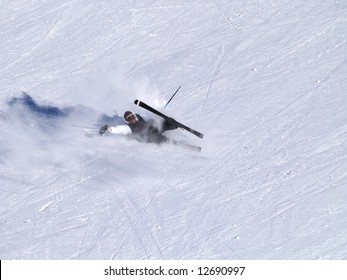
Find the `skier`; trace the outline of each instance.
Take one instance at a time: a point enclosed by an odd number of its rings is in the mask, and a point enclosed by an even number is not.
[[[128,111],[124,112],[124,119],[127,123],[123,125],[119,125],[114,127],[106,125],[100,128],[99,133],[101,136],[107,131],[113,134],[124,135],[132,135],[136,138],[141,141],[152,143],[157,143],[168,142],[169,140],[168,138],[162,135],[163,131],[176,129],[179,127],[165,120],[159,128],[153,119],[146,121],[141,115]]]

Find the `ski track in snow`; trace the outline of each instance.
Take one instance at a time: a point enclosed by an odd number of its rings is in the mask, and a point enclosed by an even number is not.
[[[347,172],[346,57],[347,5],[342,1],[263,1],[253,2],[231,1],[200,1],[167,3],[149,0],[136,3],[104,1],[92,2],[66,0],[61,2],[3,3],[0,32],[3,37],[0,47],[3,55],[0,60],[1,95],[0,120],[1,135],[0,184],[0,255],[3,259],[346,259]],[[94,115],[135,108],[132,102],[136,97],[153,106],[168,98],[176,85],[183,85],[165,112],[206,135],[202,141],[184,131],[169,132],[173,138],[202,146],[202,153],[197,153],[173,146],[156,146],[114,137],[84,137],[83,127],[97,131],[101,124]],[[9,107],[8,101],[20,95],[23,90],[39,104],[75,108],[77,103],[87,107],[81,116],[72,115],[61,119],[43,118],[20,107]]]

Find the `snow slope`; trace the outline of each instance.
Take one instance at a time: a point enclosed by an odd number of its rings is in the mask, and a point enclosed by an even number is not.
[[[0,259],[347,259],[347,93],[347,4],[345,0],[197,1],[92,1],[72,0],[22,1],[1,1],[0,18],[0,93],[0,129]],[[170,132],[170,137],[203,146],[201,154],[177,147],[143,144],[120,137],[85,137],[83,127],[94,129],[107,122],[121,122],[119,116],[127,109],[147,113],[131,103],[136,97],[160,109],[180,84],[182,88],[165,112],[206,135],[202,140],[182,130]]]

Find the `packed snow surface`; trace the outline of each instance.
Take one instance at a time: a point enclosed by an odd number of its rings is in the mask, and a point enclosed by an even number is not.
[[[61,0],[31,1],[1,1],[0,8],[0,144],[0,259],[347,259],[347,2],[343,0],[270,0],[112,1]],[[150,117],[158,118],[133,104],[136,97],[206,135],[202,140],[183,130],[170,131],[169,137],[203,147],[200,153],[177,146],[148,144],[118,136],[93,134],[102,124],[121,124],[124,110],[132,110]],[[162,108],[179,85],[183,85],[168,107]]]

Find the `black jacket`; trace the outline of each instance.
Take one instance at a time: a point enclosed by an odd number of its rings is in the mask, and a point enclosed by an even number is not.
[[[132,134],[141,140],[147,142],[151,142],[158,143],[167,141],[166,137],[162,135],[163,132],[167,130],[172,130],[177,128],[177,126],[166,121],[164,121],[160,127],[157,126],[154,120],[145,121],[139,114],[135,114],[138,120],[135,124],[129,123],[128,124],[132,132]]]

